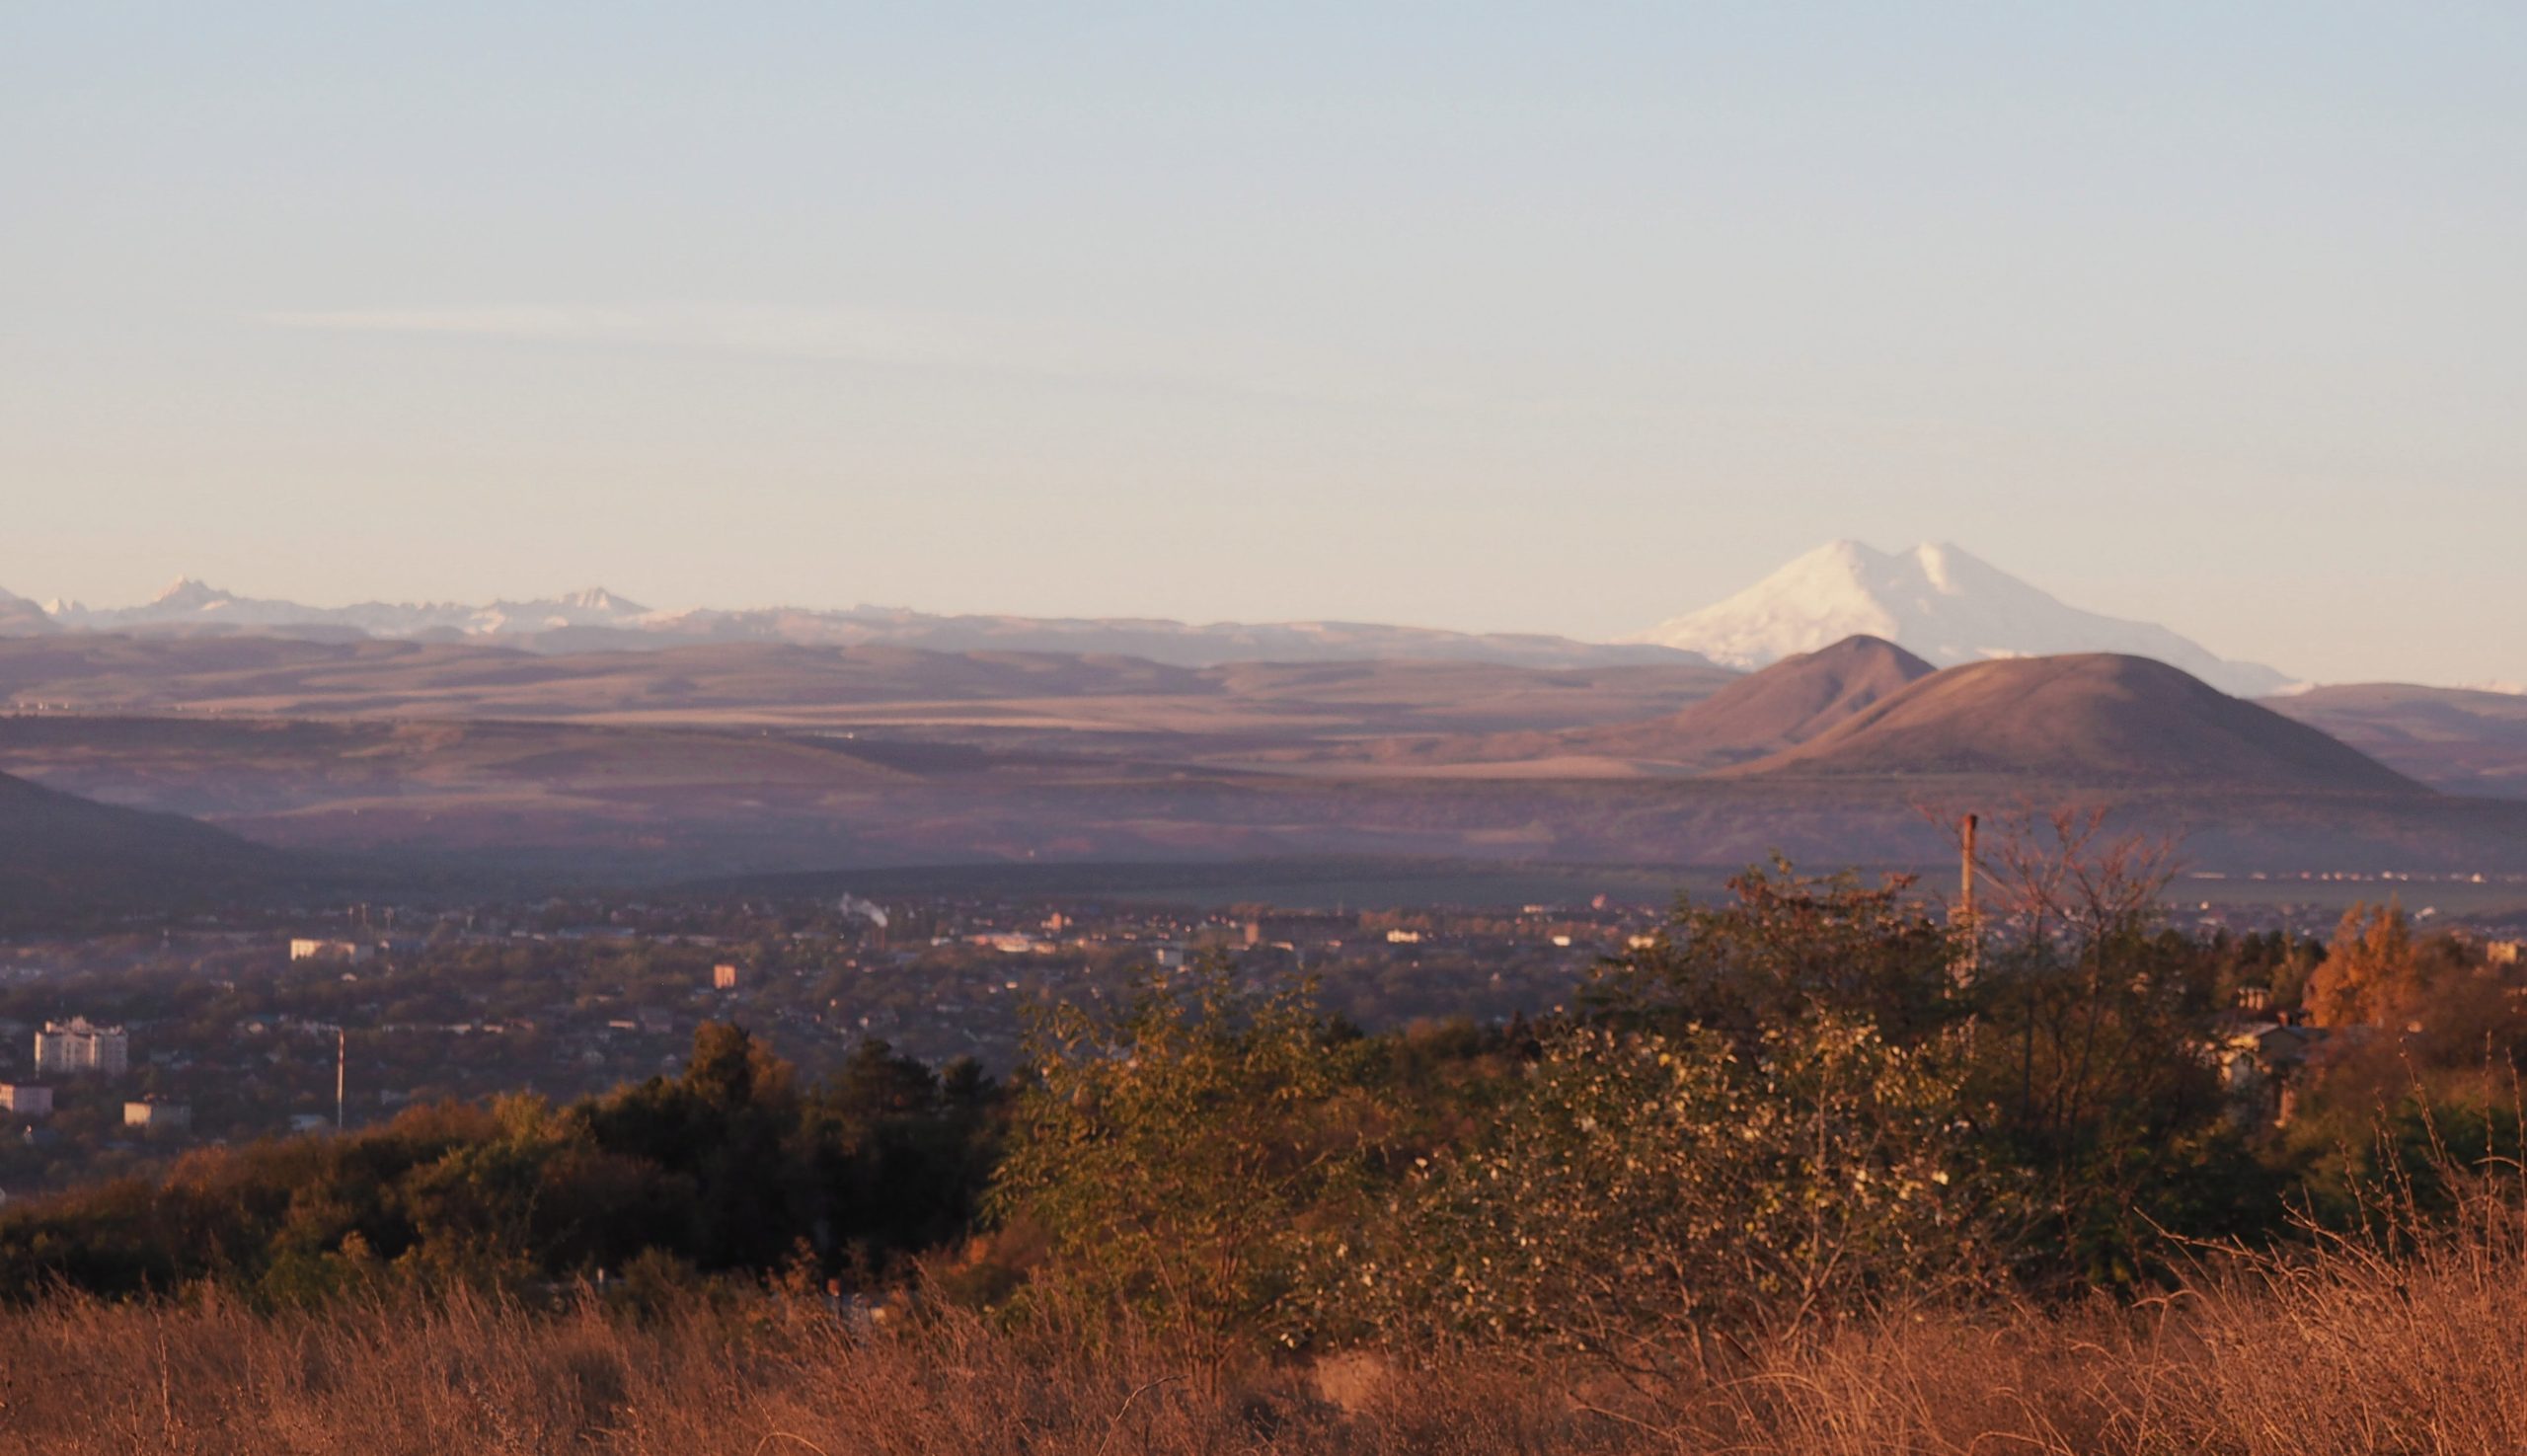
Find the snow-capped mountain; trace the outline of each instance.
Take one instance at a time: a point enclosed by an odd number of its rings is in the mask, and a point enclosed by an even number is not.
[[[1064,619],[932,614],[889,608],[655,611],[596,586],[554,598],[489,603],[366,603],[330,608],[241,596],[186,577],[143,606],[100,609],[62,600],[41,608],[17,598],[0,599],[0,636],[78,632],[471,641],[547,651],[654,648],[717,642],[772,642],[823,647],[888,644],[945,651],[995,651],[1128,655],[1193,668],[1249,660],[1309,661],[1421,658],[1494,662],[1545,668],[1697,661],[1692,655],[1654,645],[1602,645],[1544,635],[1477,634],[1345,622],[1190,624],[1163,619]]]
[[[74,602],[56,602],[47,610],[50,621],[62,629],[107,632],[159,629],[252,632],[257,629],[339,632],[379,637],[423,637],[447,634],[474,637],[499,636],[573,628],[633,626],[652,616],[649,609],[594,587],[557,598],[477,606],[455,603],[395,604],[371,602],[337,608],[312,607],[290,601],[243,597],[189,577],[179,579],[148,604],[96,610]]]
[[[2164,627],[2081,611],[1949,544],[1926,544],[1887,554],[1845,539],[1800,556],[1753,586],[1710,607],[1663,622],[1631,640],[1695,651],[1726,665],[1754,668],[1860,634],[1888,639],[1940,666],[1997,657],[2103,651],[2139,655],[2167,662],[2237,696],[2262,696],[2291,685],[2289,676],[2261,664],[2229,661]]]

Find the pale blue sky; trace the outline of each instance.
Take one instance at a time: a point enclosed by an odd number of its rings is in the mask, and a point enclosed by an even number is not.
[[[1952,539],[2086,607],[2164,621],[2223,652],[2325,678],[2527,679],[2527,10],[2514,5],[1184,6],[0,4],[0,587],[111,603],[145,598],[176,574],[311,601],[533,595],[596,582],[660,606],[887,602],[941,610],[1377,620],[1610,637],[1704,603],[1825,538]]]

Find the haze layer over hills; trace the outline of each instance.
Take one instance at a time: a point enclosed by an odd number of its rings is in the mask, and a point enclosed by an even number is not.
[[[2133,827],[2184,832],[2193,862],[2225,868],[2527,869],[2527,698],[2372,685],[2247,703],[2170,663],[2193,662],[2228,684],[2277,684],[2280,673],[2222,660],[2166,630],[2078,612],[1950,547],[1885,556],[1845,542],[1810,555],[1761,588],[1664,630],[1697,650],[1335,624],[1227,625],[942,617],[882,611],[655,613],[603,591],[489,606],[303,608],[186,584],[147,607],[110,611],[0,601],[0,772],[99,803],[30,798],[74,847],[115,831],[128,850],[47,863],[155,866],[181,890],[214,866],[274,886],[311,856],[344,856],[394,875],[636,881],[892,866],[1219,862],[1326,856],[1634,866],[1737,865],[1779,850],[1815,863],[1912,863],[1942,852],[1937,813],[2074,802],[2111,806]],[[0,908],[59,884],[32,860],[0,880]],[[1763,666],[1751,672],[1714,665],[1701,651]]]
[[[951,727],[1124,733],[1487,731],[1630,722],[1672,711],[1727,685],[1738,675],[1681,655],[1656,664],[1542,669],[1473,661],[1237,662],[1197,669],[1121,656],[1004,651],[942,652],[882,644],[841,649],[747,643],[546,654],[473,643],[65,634],[0,640],[0,705],[95,715],[182,714],[296,718],[550,719],[813,728]]]
[[[2269,700],[2267,706],[2329,734],[2408,774],[2452,792],[2527,799],[2527,695],[2391,683],[2332,685]]]
[[[0,644],[0,685],[31,680],[128,705],[116,716],[55,711],[0,718],[0,769],[115,805],[194,815],[269,845],[414,864],[433,873],[551,875],[640,881],[881,866],[1218,861],[1337,855],[1612,865],[1731,865],[1781,850],[1810,861],[1901,863],[1940,852],[1928,805],[1994,810],[2058,801],[2113,805],[2132,826],[2182,829],[2196,862],[2231,867],[2527,868],[2527,805],[2434,795],[2319,732],[2153,661],[2107,656],[1997,660],[1939,671],[1889,643],[1858,638],[1733,680],[1708,666],[1540,670],[1472,663],[1238,664],[1196,671],[1131,659],[747,645],[555,657],[482,646],[65,636]]]
[[[1755,585],[1715,605],[1660,623],[1636,640],[1693,651],[1729,666],[1756,667],[1860,634],[1892,641],[1943,668],[1983,658],[2104,651],[2151,657],[2183,669],[2226,692],[2252,697],[2276,691],[2291,683],[2284,674],[2259,664],[2228,661],[2164,627],[2081,611],[1949,544],[1927,544],[1889,554],[1847,539],[1830,543],[1795,560]]]

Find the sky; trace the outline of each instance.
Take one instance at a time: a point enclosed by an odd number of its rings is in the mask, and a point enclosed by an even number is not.
[[[890,604],[933,610],[1261,620],[1334,618],[1614,638],[1723,596],[1825,539],[1951,540],[2085,608],[2163,622],[2222,652],[2315,679],[2527,680],[2527,7],[2508,5],[957,5],[0,4],[0,588],[104,605],[145,600],[178,575],[307,602],[529,597],[598,583],[656,607]]]

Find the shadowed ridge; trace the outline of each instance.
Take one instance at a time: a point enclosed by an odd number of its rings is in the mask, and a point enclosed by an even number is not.
[[[51,790],[15,776],[0,773],[0,925],[55,923],[96,914],[156,914],[240,900],[263,900],[313,878],[298,856],[260,845],[191,818],[107,805]]]
[[[2135,655],[2096,653],[1993,660],[1954,667],[1921,679],[1802,744],[1728,771],[1730,778],[1885,778],[1979,775],[2040,779],[2050,783],[2197,784],[2232,789],[2420,795],[2424,787],[2323,732],[2250,702],[2232,698],[2175,667]]]

